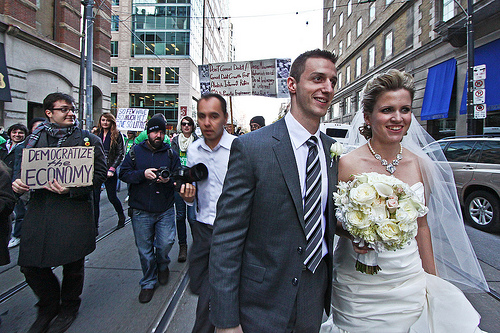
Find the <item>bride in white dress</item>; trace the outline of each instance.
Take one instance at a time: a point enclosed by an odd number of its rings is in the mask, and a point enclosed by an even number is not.
[[[341,158],[339,164],[339,180],[348,181],[354,175],[366,172],[375,172],[393,176],[410,185],[413,191],[424,199],[430,211],[427,215],[418,219],[418,234],[406,247],[400,250],[378,253],[378,265],[383,269],[374,275],[364,274],[355,270],[356,254],[370,251],[365,247],[361,248],[351,242],[351,236],[339,226],[341,236],[334,254],[332,314],[327,322],[322,325],[321,332],[347,332],[351,333],[368,332],[382,333],[431,332],[481,332],[478,327],[480,316],[458,288],[443,279],[453,282],[464,290],[488,290],[487,285],[464,229],[451,171],[440,151],[429,156],[422,152],[422,147],[433,140],[417,122],[411,111],[414,89],[412,75],[396,70],[391,70],[375,77],[367,83],[362,101],[363,109],[353,120],[353,129],[350,133],[349,142],[360,147]]]

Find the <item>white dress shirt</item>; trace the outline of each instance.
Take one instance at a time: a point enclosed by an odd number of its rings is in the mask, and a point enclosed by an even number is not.
[[[322,218],[321,220],[323,241],[322,242],[322,253],[324,257],[328,252],[326,241],[324,237],[326,226],[326,221],[324,213],[328,198],[328,189],[327,166],[326,159],[320,135],[319,127],[315,134],[309,133],[293,116],[289,111],[285,117],[285,121],[291,141],[295,157],[299,175],[299,179],[303,201],[304,201],[306,190],[306,176],[307,158],[309,149],[306,143],[312,135],[318,139],[318,152],[321,170],[322,179],[321,188],[322,189],[321,196]]]
[[[228,133],[224,130],[223,134],[217,146],[212,150],[205,142],[203,138],[195,141],[190,145],[187,151],[187,166],[190,167],[196,164],[201,163],[205,164],[208,169],[208,178],[204,180],[197,182],[196,196],[197,202],[196,221],[203,223],[213,225],[216,215],[216,208],[217,202],[221,194],[224,180],[227,172],[231,145],[233,141],[236,137]],[[191,202],[186,204],[193,205]]]

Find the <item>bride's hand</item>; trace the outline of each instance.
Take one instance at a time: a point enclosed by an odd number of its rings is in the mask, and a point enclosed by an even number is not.
[[[374,249],[371,249],[366,246],[358,246],[361,244],[354,242],[352,239],[352,243],[354,251],[359,254],[365,254],[369,251]]]

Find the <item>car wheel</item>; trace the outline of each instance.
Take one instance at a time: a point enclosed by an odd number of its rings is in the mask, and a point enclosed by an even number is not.
[[[499,230],[500,204],[496,196],[486,191],[474,191],[467,197],[465,205],[466,210],[465,215],[466,220],[474,227],[481,230],[491,232]]]

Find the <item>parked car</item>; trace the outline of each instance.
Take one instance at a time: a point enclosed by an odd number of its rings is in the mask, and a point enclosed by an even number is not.
[[[464,209],[464,218],[474,227],[481,230],[491,232],[500,231],[500,136],[485,136],[452,137],[441,139],[423,149],[428,153],[437,149],[442,149],[453,171],[460,203]]]
[[[347,143],[346,142],[346,136],[350,127],[350,125],[337,123],[320,123],[320,131],[335,139],[337,141],[343,144]]]

